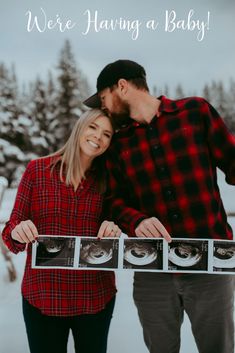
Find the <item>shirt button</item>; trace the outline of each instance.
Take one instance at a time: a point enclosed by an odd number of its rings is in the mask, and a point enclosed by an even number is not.
[[[179,215],[177,214],[173,214],[172,217],[175,221],[176,220],[179,218]]]
[[[160,145],[153,145],[153,152],[155,156],[161,156],[162,154],[162,150]]]

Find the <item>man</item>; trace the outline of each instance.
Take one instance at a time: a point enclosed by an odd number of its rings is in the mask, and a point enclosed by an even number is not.
[[[220,116],[211,105],[201,98],[195,97],[178,100],[171,100],[163,96],[156,98],[150,95],[146,81],[146,74],[144,68],[135,62],[127,60],[119,60],[106,66],[97,78],[97,93],[83,102],[90,107],[101,107],[116,123],[119,130],[114,136],[107,163],[109,175],[109,191],[108,196],[112,217],[129,236],[146,237],[163,237],[170,242],[172,237],[199,238],[233,239],[232,229],[229,225],[217,185],[216,166],[225,173],[228,184],[235,184],[235,139],[229,132]],[[143,329],[145,342],[151,353],[178,353],[180,348],[180,329],[183,319],[184,309],[188,314],[199,353],[234,353],[234,331],[233,316],[234,288],[233,277],[229,275],[137,273],[134,278],[134,298]]]

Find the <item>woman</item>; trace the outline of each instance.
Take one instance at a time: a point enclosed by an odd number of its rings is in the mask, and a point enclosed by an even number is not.
[[[10,250],[15,253],[22,251],[27,247],[27,257],[25,271],[22,284],[23,310],[29,344],[31,353],[65,353],[67,349],[67,342],[70,328],[74,337],[75,351],[81,353],[106,353],[107,337],[113,310],[116,291],[114,273],[107,271],[90,271],[58,269],[31,269],[31,254],[32,244],[37,238],[38,234],[53,235],[99,236],[100,238],[108,236],[119,236],[121,231],[113,222],[105,221],[101,224],[103,194],[105,190],[104,177],[104,170],[101,156],[109,146],[113,133],[113,129],[109,119],[99,110],[92,110],[83,114],[76,124],[65,146],[52,155],[32,161],[28,165],[19,186],[14,207],[10,218],[3,231],[3,239]]]

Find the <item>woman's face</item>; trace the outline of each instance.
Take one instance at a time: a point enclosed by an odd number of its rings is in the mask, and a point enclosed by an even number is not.
[[[80,144],[81,154],[85,157],[92,159],[102,154],[106,151],[110,144],[113,133],[113,129],[111,124],[109,120],[106,116],[101,115],[89,124],[85,129],[80,139]]]

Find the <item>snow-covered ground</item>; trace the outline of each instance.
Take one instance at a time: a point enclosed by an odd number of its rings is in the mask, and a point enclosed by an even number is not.
[[[16,256],[12,255],[18,274],[17,282],[9,283],[7,277],[7,273],[3,259],[0,253],[0,353],[29,353],[21,309],[20,283],[24,266],[25,254],[21,253]],[[133,275],[132,271],[122,272],[117,272],[117,282],[118,292],[114,315],[111,325],[109,337],[108,349],[108,353],[148,353],[143,341],[142,334],[142,330],[138,319],[136,310],[132,298],[132,289]],[[182,343],[180,353],[198,353],[190,328],[190,324],[186,315],[182,328]],[[221,173],[219,178],[225,206],[228,212],[235,212],[235,188],[224,183],[223,176]],[[0,213],[0,220],[7,219],[13,204],[15,195],[15,190],[7,190],[5,195]],[[72,338],[70,338],[68,348],[68,353],[74,353]],[[230,219],[230,223],[235,231],[235,217]]]

